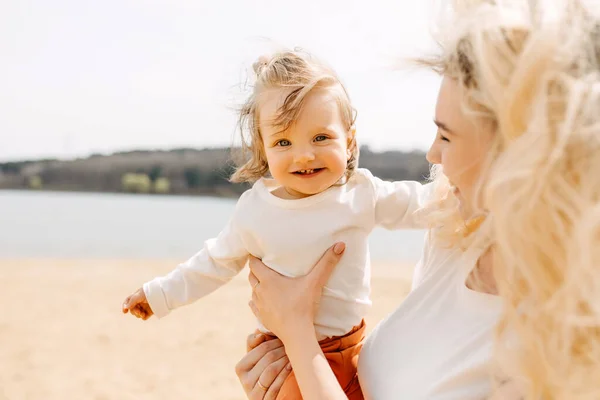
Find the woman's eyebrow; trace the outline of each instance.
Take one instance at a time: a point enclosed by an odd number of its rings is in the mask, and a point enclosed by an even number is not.
[[[450,129],[449,129],[447,125],[442,122],[438,120],[434,119],[433,121],[437,127],[447,132],[452,133],[454,132]]]

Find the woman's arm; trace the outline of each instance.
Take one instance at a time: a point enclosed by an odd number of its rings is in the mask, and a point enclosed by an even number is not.
[[[285,340],[285,348],[289,358],[293,366],[296,377],[303,399],[308,400],[347,400],[347,397],[338,382],[316,339],[314,328],[311,323],[310,327],[299,327],[293,336],[288,336]]]
[[[343,254],[346,246],[342,243],[336,243],[323,256],[308,274],[302,277],[294,278],[285,277],[270,269],[257,259],[251,257],[250,266],[251,272],[249,278],[253,291],[250,307],[263,324],[283,341],[287,355],[292,365],[304,400],[347,400],[318,343],[313,323],[323,287]]]

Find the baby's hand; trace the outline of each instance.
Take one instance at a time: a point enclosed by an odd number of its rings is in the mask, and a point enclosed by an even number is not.
[[[146,320],[154,314],[148,302],[142,287],[135,292],[131,295],[126,298],[122,306],[123,313],[131,312],[131,314],[141,319]]]

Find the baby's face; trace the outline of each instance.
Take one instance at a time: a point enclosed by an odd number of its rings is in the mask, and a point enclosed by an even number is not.
[[[284,90],[276,90],[265,93],[262,98],[259,116],[259,123],[266,156],[271,174],[292,198],[302,198],[322,192],[340,180],[346,171],[347,162],[351,155],[351,145],[353,145],[353,132],[349,132],[342,119],[336,94],[327,88],[312,90],[304,100],[303,107],[296,121],[284,132],[272,124],[278,115],[278,111],[289,92]]]

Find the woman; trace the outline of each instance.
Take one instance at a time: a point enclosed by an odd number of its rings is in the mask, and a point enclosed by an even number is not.
[[[358,377],[366,399],[599,399],[600,391],[600,171],[600,19],[584,0],[555,0],[551,4],[522,0],[500,5],[484,0],[456,6],[450,29],[445,31],[441,57],[423,62],[444,75],[434,116],[439,131],[426,157],[434,167],[435,198],[420,211],[430,227],[423,254],[415,272],[412,291],[397,309],[370,334],[360,355]],[[254,288],[250,308],[281,340],[265,341],[262,335],[248,340],[249,352],[235,369],[250,399],[274,399],[281,384],[289,373],[288,358],[305,400],[345,398],[318,345],[311,322],[322,289],[345,247],[338,243],[327,252],[309,275],[292,281],[273,272],[256,259],[251,262],[250,281]]]

